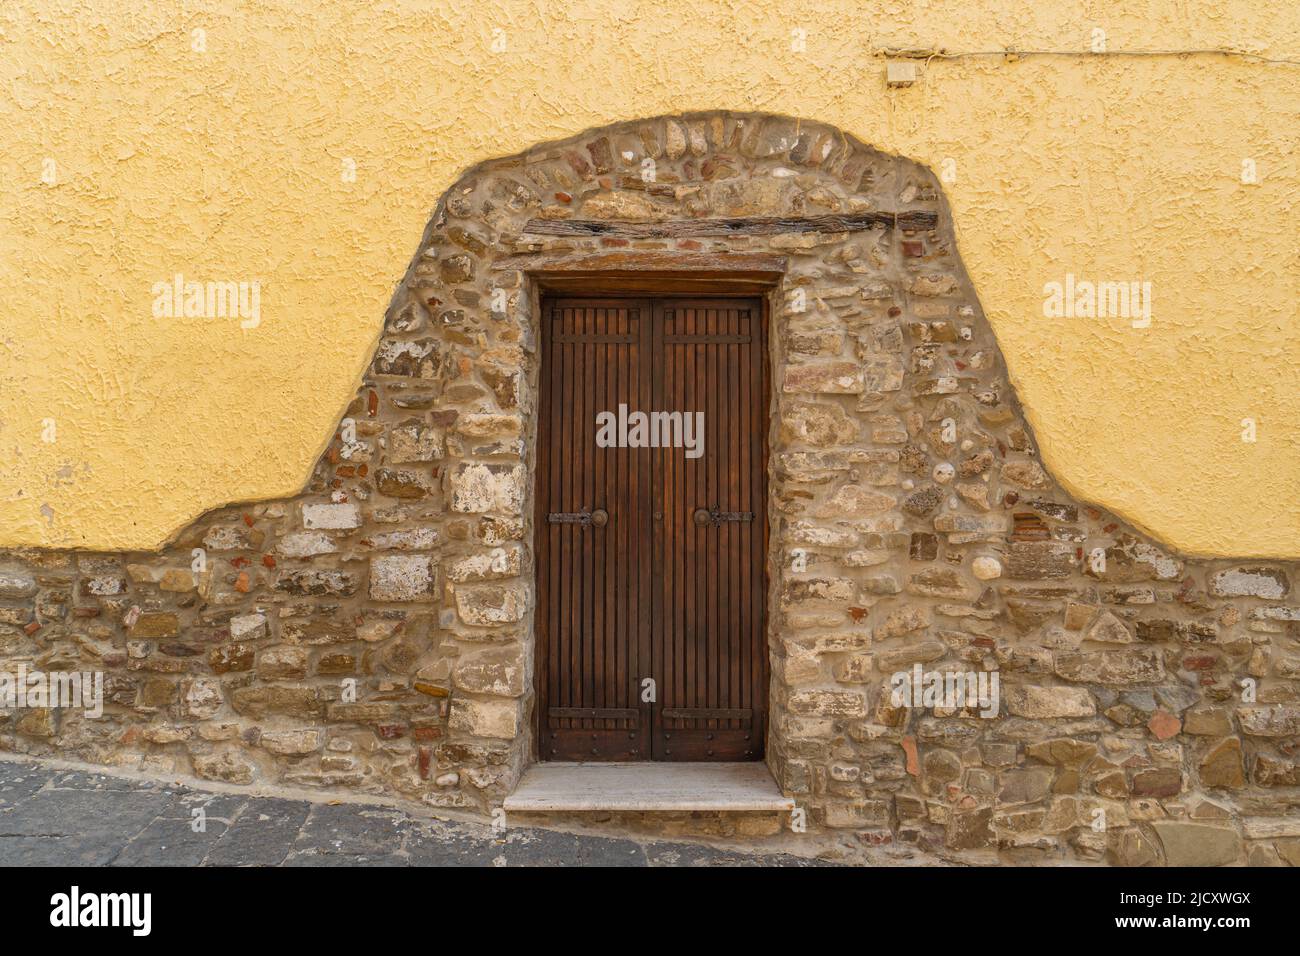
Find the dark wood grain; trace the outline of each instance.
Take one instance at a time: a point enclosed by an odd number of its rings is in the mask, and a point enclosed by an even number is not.
[[[938,213],[927,211],[910,211],[902,212],[874,211],[857,214],[835,214],[811,217],[736,217],[654,221],[557,220],[531,219],[525,225],[524,234],[578,237],[645,238],[682,238],[736,235],[765,235],[818,232],[833,233],[853,232],[879,227],[911,231],[928,231],[937,227]]]

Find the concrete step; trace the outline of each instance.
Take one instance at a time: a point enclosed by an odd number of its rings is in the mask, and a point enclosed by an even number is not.
[[[673,812],[688,811],[787,811],[795,808],[794,800],[782,794],[764,762],[732,763],[674,763],[652,762],[615,763],[545,762],[527,768],[514,792],[503,803],[505,810],[522,812],[597,811]]]

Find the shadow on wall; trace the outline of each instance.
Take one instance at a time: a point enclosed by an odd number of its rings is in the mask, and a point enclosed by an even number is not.
[[[439,807],[488,810],[508,793],[533,750],[532,522],[537,330],[529,273],[581,261],[605,268],[715,268],[740,256],[780,261],[783,278],[773,300],[773,397],[769,486],[770,766],[817,828],[851,828],[873,843],[1021,860],[1104,859],[1126,864],[1294,860],[1300,825],[1285,816],[1300,767],[1284,744],[1300,732],[1300,607],[1288,603],[1295,564],[1183,560],[1100,508],[1073,501],[1042,467],[995,341],[957,256],[950,216],[935,176],[911,161],[882,154],[829,127],[785,117],[719,112],[622,123],[474,167],[445,194],[393,302],[365,381],[301,495],[205,514],[158,553],[7,552],[0,556],[0,633],[7,670],[103,672],[104,715],[38,704],[14,709],[2,726],[5,748],[239,783],[266,782],[400,795]],[[992,708],[949,695],[899,699],[898,676],[917,673],[951,689],[957,674],[997,675],[999,700]]]

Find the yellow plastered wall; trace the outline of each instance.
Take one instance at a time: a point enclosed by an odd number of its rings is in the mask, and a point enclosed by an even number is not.
[[[353,393],[378,336],[384,310],[441,192],[472,163],[622,119],[697,109],[763,110],[820,120],[929,166],[945,179],[964,261],[998,337],[1049,466],[1077,496],[1109,506],[1185,553],[1300,557],[1299,295],[1300,7],[1266,2],[1151,0],[1123,14],[1102,3],[857,2],[505,2],[501,0],[125,3],[115,0],[30,0],[0,7],[0,547],[152,548],[211,506],[296,493]],[[1129,318],[1046,318],[1043,285],[1066,277],[1152,283],[1152,326],[1135,330]],[[187,280],[260,281],[260,321],[154,316],[154,284],[181,273]],[[923,61],[917,85],[887,90],[880,49],[979,52],[1015,48],[1080,54],[975,57]],[[1292,63],[1210,55],[1114,56],[1115,51],[1236,49]],[[1254,161],[1258,183],[1242,183],[1242,160]],[[1256,441],[1242,441],[1243,418],[1255,421]],[[1085,56],[1099,40],[1111,55]]]

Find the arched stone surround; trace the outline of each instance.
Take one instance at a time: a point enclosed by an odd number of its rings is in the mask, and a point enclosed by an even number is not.
[[[558,271],[772,269],[780,275],[771,295],[773,380],[770,483],[769,644],[773,668],[768,760],[778,781],[820,828],[856,830],[865,841],[1037,860],[1106,858],[1119,863],[1295,860],[1300,839],[1299,604],[1290,593],[1294,564],[1186,560],[1161,548],[1103,509],[1072,500],[1043,469],[992,333],[961,265],[940,184],[928,170],[812,122],[751,114],[712,113],[621,123],[474,168],[445,193],[391,305],[370,371],[306,488],[292,499],[229,507],[203,516],[158,554],[0,553],[0,645],[4,666],[106,673],[105,716],[29,707],[0,724],[4,748],[234,782],[314,786],[394,795],[483,812],[500,803],[532,756],[532,535],[538,276]],[[890,676],[913,668],[998,673],[1002,707],[995,718],[890,703]]]

